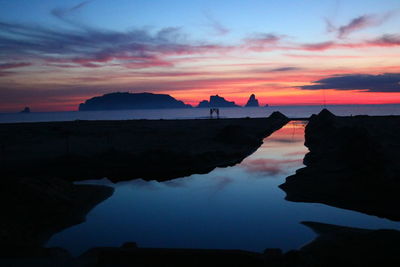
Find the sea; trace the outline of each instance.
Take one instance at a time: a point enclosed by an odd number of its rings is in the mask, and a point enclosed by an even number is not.
[[[45,246],[66,248],[72,255],[77,256],[94,247],[118,247],[127,242],[136,242],[139,247],[158,248],[238,249],[259,252],[267,248],[279,248],[285,251],[300,248],[314,239],[318,235],[300,222],[309,221],[369,229],[393,229],[400,230],[400,223],[354,211],[332,207],[324,204],[292,202],[285,200],[285,193],[278,186],[298,169],[304,167],[303,159],[308,150],[304,145],[304,132],[307,122],[300,120],[293,120],[286,125],[263,140],[263,144],[252,154],[235,166],[215,169],[207,174],[195,174],[163,182],[139,180],[112,183],[105,177],[99,180],[87,180],[76,183],[109,185],[115,189],[113,195],[93,208],[87,215],[85,222],[68,228],[52,236]],[[19,114],[0,114],[0,122],[15,122],[140,119],[173,119],[208,118],[209,109],[192,109],[108,111],[104,112],[62,112]],[[228,108],[220,109],[221,116],[229,118],[248,117],[266,117],[274,111],[279,111],[291,118],[304,118],[316,113],[325,108],[321,106],[279,107],[257,108]],[[336,115],[400,115],[400,105],[348,105],[344,106],[327,106]]]
[[[205,108],[185,108],[183,109],[147,109],[127,110],[105,111],[79,111],[57,112],[42,112],[20,113],[0,113],[0,123],[29,122],[64,121],[85,120],[119,120],[142,119],[200,119],[209,118],[209,109]],[[290,118],[305,118],[318,113],[325,107],[335,114],[340,116],[361,115],[400,115],[400,104],[390,104],[386,105],[338,105],[316,106],[277,106],[246,108],[242,107],[234,108],[220,108],[220,118],[239,118],[248,117],[252,118],[269,116],[273,111],[279,111]]]

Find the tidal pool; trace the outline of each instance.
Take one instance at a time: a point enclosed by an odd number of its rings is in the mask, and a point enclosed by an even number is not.
[[[299,222],[304,221],[311,221],[371,229],[387,228],[400,229],[399,223],[353,211],[336,208],[321,204],[289,202],[285,200],[285,193],[277,187],[284,182],[285,178],[303,166],[302,160],[308,149],[303,145],[305,122],[293,121],[263,140],[265,141],[257,151],[235,166],[224,168],[218,168],[208,174],[194,175],[164,182],[137,180],[112,184],[106,179],[94,181],[87,181],[83,183],[104,184],[115,187],[114,195],[97,206],[88,214],[86,222],[67,229],[53,236],[46,245],[50,247],[57,246],[68,249],[73,255],[78,255],[93,247],[102,246],[120,246],[123,242],[134,241],[141,247],[239,249],[260,252],[267,248],[280,248],[284,250],[296,249],[309,242],[315,237],[314,233]]]

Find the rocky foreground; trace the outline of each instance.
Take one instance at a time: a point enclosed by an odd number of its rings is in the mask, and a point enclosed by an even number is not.
[[[364,116],[342,117],[335,116],[327,110],[323,110],[320,114],[311,116],[305,132],[305,145],[311,150],[304,158],[305,168],[298,170],[295,175],[288,177],[285,183],[280,186],[287,194],[286,199],[291,201],[324,203],[333,206],[353,210],[394,220],[400,220],[400,210],[398,206],[400,202],[400,144],[400,116]]]
[[[217,167],[234,165],[256,150],[261,145],[264,138],[283,126],[288,122],[288,118],[279,113],[274,113],[269,118],[261,119],[172,120],[168,121],[161,120],[109,121],[89,121],[34,123],[0,124],[0,163],[2,175],[0,181],[0,207],[2,211],[2,218],[0,222],[0,266],[77,266],[88,266],[69,255],[67,251],[59,248],[44,248],[46,241],[54,234],[75,224],[83,222],[87,213],[95,206],[112,195],[114,189],[106,186],[74,184],[73,181],[107,177],[114,181],[133,179],[137,178],[166,180],[196,173],[208,172]]]
[[[136,178],[166,180],[198,173],[207,173],[217,167],[231,166],[239,162],[252,153],[261,145],[264,138],[283,126],[290,120],[279,112],[275,112],[268,118],[177,120],[142,120],[120,121],[85,121],[34,123],[0,124],[0,163],[2,167],[2,176],[7,177],[56,177],[71,181],[103,178],[107,177],[113,181],[128,180]]]
[[[267,249],[262,253],[249,252],[240,250],[178,249],[154,248],[140,248],[133,242],[128,242],[119,247],[98,247],[90,249],[78,257],[72,257],[66,250],[59,248],[24,248],[14,251],[5,248],[0,251],[0,266],[69,266],[74,267],[133,266],[180,266],[184,267],[225,266],[260,267],[319,267],[356,266],[360,267],[373,266],[389,266],[397,267],[400,263],[400,249],[398,245],[400,241],[400,232],[393,230],[370,230],[338,226],[314,222],[302,222],[317,234],[317,238],[310,243],[297,250],[292,250],[284,253],[279,249]]]

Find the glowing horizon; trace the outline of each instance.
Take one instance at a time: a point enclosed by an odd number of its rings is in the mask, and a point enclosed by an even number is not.
[[[152,2],[123,0],[112,4],[105,0],[79,1],[45,1],[33,0],[23,4],[12,1],[0,0],[3,12],[0,16],[0,112],[15,112],[28,105],[35,111],[58,111],[77,110],[79,104],[92,97],[118,91],[162,93],[167,94],[194,106],[211,95],[217,94],[242,106],[253,92],[263,105],[384,104],[400,103],[400,34],[398,28],[400,24],[400,3],[396,0],[374,1],[304,1],[301,5],[289,0],[280,3],[257,0],[246,2],[235,0],[226,1],[197,0],[189,2],[160,0]]]

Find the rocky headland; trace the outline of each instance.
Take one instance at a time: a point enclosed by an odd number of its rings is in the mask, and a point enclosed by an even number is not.
[[[287,178],[285,183],[280,186],[287,194],[286,199],[291,201],[306,202],[317,202],[341,208],[353,210],[393,220],[400,220],[400,210],[398,209],[400,185],[400,132],[400,116],[358,116],[342,117],[336,116],[327,110],[323,110],[318,114],[311,117],[305,131],[305,145],[311,150],[304,158],[305,168],[299,169],[296,174]]]

